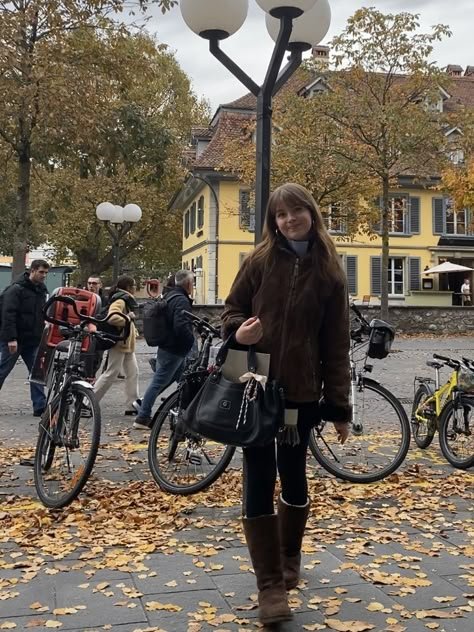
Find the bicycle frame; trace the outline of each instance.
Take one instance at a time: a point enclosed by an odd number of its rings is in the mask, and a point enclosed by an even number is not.
[[[415,419],[425,423],[429,423],[430,419],[423,415],[423,410],[427,409],[429,405],[434,402],[435,405],[436,417],[440,416],[441,412],[448,400],[453,399],[453,393],[457,392],[458,379],[457,370],[453,371],[448,381],[444,385],[440,386],[439,372],[440,368],[435,368],[436,377],[435,378],[435,390],[433,394],[425,400],[415,413]],[[418,383],[427,383],[428,380],[421,378],[415,378]]]

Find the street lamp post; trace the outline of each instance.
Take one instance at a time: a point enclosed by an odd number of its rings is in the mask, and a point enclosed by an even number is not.
[[[128,204],[124,207],[107,202],[103,202],[97,206],[96,211],[97,218],[105,223],[105,227],[111,236],[113,248],[113,283],[116,284],[120,271],[120,245],[123,238],[130,230],[134,223],[138,222],[141,218],[142,214],[141,208],[135,204]]]
[[[331,16],[328,0],[256,0],[257,4],[266,12],[266,25],[275,45],[263,84],[259,86],[220,48],[220,41],[234,34],[244,23],[248,12],[248,0],[181,0],[180,7],[183,18],[190,29],[203,38],[209,40],[210,51],[257,99],[256,142],[255,219],[255,240],[257,244],[260,240],[264,222],[265,211],[270,191],[272,115],[272,99],[300,66],[303,52],[318,44],[325,36],[330,26]],[[286,49],[290,51],[289,61],[285,67],[280,70]]]

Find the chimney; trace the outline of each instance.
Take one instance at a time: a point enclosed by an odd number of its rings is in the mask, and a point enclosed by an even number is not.
[[[323,67],[327,68],[329,65],[329,59],[330,49],[328,46],[319,45],[312,47],[312,52],[313,58],[319,62]]]
[[[449,64],[446,68],[446,72],[449,76],[456,77],[461,77],[463,72],[463,68],[459,65]]]
[[[470,65],[468,66],[467,66],[465,71],[464,74],[465,77],[474,77],[474,66]]]

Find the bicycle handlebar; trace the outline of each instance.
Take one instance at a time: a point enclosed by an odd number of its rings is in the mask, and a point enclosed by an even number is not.
[[[350,308],[354,313],[357,319],[361,326],[361,327],[356,330],[351,330],[351,337],[354,338],[362,334],[366,334],[366,335],[370,334],[370,324],[364,316],[353,302],[351,301]]]
[[[433,358],[441,361],[452,368],[456,369],[460,367],[461,363],[460,361],[444,356],[434,353]]]
[[[190,318],[200,333],[203,330],[214,335],[215,336],[220,338],[220,331],[213,326],[207,321],[186,310],[183,310],[182,313]]]
[[[83,314],[78,311],[76,302],[71,296],[57,296],[53,295],[48,300],[43,309],[45,320],[53,324],[72,330],[75,326],[67,321],[61,320],[48,314],[49,308],[56,302],[60,302],[71,306],[77,318],[78,316],[80,329],[85,324],[99,325],[106,322],[115,316],[121,317],[125,322],[129,322],[129,317],[123,313],[117,312],[108,315],[103,319],[99,319]],[[126,339],[128,335],[127,329],[125,326],[123,332],[117,335],[107,332],[89,332],[90,334],[116,341],[122,341]]]

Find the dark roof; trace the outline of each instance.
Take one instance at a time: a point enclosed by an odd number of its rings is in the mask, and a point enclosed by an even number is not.
[[[447,92],[451,95],[451,98],[445,101],[445,109],[449,112],[455,111],[463,108],[470,109],[474,109],[474,76],[464,76],[460,77],[450,77],[446,87]]]
[[[208,127],[200,127],[196,126],[191,128],[191,134],[193,138],[205,140],[206,139],[211,139],[213,135],[214,131],[212,127],[206,126]]]
[[[223,164],[225,146],[228,141],[241,137],[248,122],[255,118],[257,100],[253,94],[247,93],[238,99],[220,106],[217,111],[211,126],[207,127],[192,127],[192,138],[207,140],[211,141],[196,160],[196,147],[191,147],[186,150],[183,157],[184,162],[189,168],[206,169],[219,169]],[[446,76],[446,86],[441,86],[450,96],[444,101],[445,112],[454,112],[462,108],[474,109],[474,76]],[[295,94],[303,94],[306,87],[319,77],[323,76],[321,71],[315,73],[313,78],[308,79],[308,73],[295,73],[283,88],[282,92],[291,91]],[[405,77],[400,75],[400,81]]]
[[[250,113],[246,114],[221,110],[216,120],[212,139],[202,153],[196,160],[194,164],[194,168],[205,169],[216,169],[221,167],[223,162],[225,146],[231,140],[241,138],[247,124],[254,116]]]

